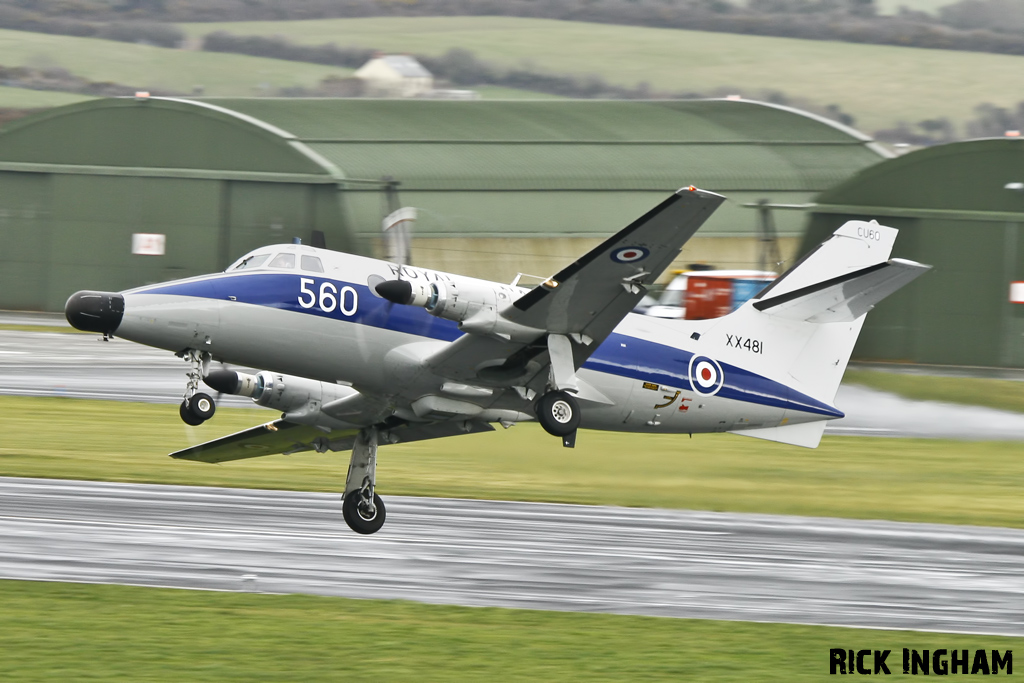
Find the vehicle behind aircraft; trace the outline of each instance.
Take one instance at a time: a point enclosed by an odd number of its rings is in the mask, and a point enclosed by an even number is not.
[[[705,320],[666,320],[630,313],[724,197],[688,186],[673,194],[658,206],[533,289],[509,285],[299,245],[270,245],[248,254],[223,273],[147,286],[119,293],[82,291],[70,297],[65,311],[72,326],[173,351],[189,363],[189,378],[178,413],[186,423],[197,427],[215,415],[215,400],[200,389],[201,382],[219,392],[247,396],[280,415],[268,423],[170,454],[176,458],[216,463],[280,453],[352,450],[342,503],[346,522],[358,533],[374,533],[382,527],[387,512],[375,488],[376,454],[380,445],[483,432],[533,419],[567,447],[575,446],[578,428],[644,433],[730,432],[809,447],[817,446],[826,422],[844,415],[832,403],[867,310],[927,270],[928,266],[889,257],[897,231],[873,222],[851,221],[781,277],[729,315]],[[211,369],[212,360],[260,371]]]
[[[698,320],[721,317],[737,309],[741,305],[755,296],[776,278],[777,274],[771,271],[749,270],[725,270],[710,269],[702,270],[678,271],[662,292],[657,304],[646,308],[643,313],[659,318]]]

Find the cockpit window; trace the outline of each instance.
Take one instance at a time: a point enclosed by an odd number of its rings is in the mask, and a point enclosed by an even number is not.
[[[269,267],[273,268],[294,269],[296,264],[295,253],[280,253],[269,263]]]
[[[302,255],[301,258],[301,269],[304,270],[314,272],[324,272],[321,261],[318,257],[306,255]]]
[[[270,258],[270,254],[259,254],[250,256],[240,261],[232,270],[238,270],[256,268],[260,266]]]

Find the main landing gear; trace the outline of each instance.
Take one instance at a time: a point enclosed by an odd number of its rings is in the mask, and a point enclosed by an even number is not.
[[[344,519],[353,531],[362,534],[372,534],[380,530],[386,520],[386,509],[382,500],[374,491],[376,458],[378,443],[378,433],[376,428],[372,427],[361,430],[357,437],[353,449],[347,476],[342,508]]]
[[[216,408],[214,399],[207,394],[198,391],[200,381],[207,371],[211,354],[190,349],[180,355],[190,363],[190,369],[187,374],[188,382],[182,402],[179,407],[179,415],[184,422],[191,426],[198,426],[214,416]]]
[[[564,447],[574,447],[576,433],[581,419],[579,405],[575,398],[566,391],[550,391],[539,398],[534,405],[535,414],[539,423],[549,434],[562,438]]]
[[[581,420],[579,404],[569,392],[577,392],[577,382],[575,377],[576,367],[574,360],[573,341],[566,335],[549,334],[547,338],[548,351],[550,362],[548,391],[534,403],[534,412],[541,425],[549,434],[562,438],[564,447],[573,448],[575,444],[576,434]],[[590,344],[592,340],[584,342],[584,336],[580,335],[576,342]]]

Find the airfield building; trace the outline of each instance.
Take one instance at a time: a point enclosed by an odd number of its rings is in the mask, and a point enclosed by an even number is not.
[[[399,205],[417,208],[412,253],[414,264],[507,281],[519,271],[548,276],[664,199],[678,187],[693,184],[730,197],[683,252],[679,264],[703,260],[722,267],[757,267],[761,246],[755,203],[801,204],[882,160],[886,154],[865,136],[830,121],[785,108],[746,101],[492,101],[268,99],[196,100],[141,97],[97,100],[49,110],[9,125],[0,135],[0,309],[61,310],[68,295],[82,288],[114,290],[222,269],[253,247],[325,233],[328,248],[382,255],[381,221]],[[797,252],[805,218],[799,212],[774,212],[782,261]]]
[[[868,316],[853,357],[857,359],[923,363],[1007,367],[1024,367],[1024,250],[1024,141],[1010,138],[967,141],[927,148],[872,166],[821,195],[813,207],[809,227],[801,250],[806,252],[848,219],[875,220],[900,230],[892,255],[934,265],[934,270],[892,296]]]

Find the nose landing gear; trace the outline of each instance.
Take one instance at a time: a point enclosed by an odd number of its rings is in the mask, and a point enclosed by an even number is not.
[[[200,381],[207,371],[211,357],[209,353],[191,349],[180,355],[191,364],[187,374],[188,382],[182,402],[179,407],[179,415],[185,423],[191,426],[197,426],[214,416],[216,408],[214,399],[207,394],[198,391]]]
[[[371,427],[361,431],[357,436],[353,449],[347,476],[342,508],[344,519],[353,531],[362,534],[373,534],[383,526],[386,518],[386,509],[382,500],[374,491],[376,456],[378,441],[378,434],[376,428]]]

